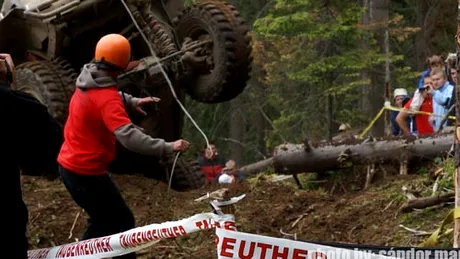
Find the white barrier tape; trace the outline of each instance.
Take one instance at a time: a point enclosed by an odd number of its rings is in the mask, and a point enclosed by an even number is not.
[[[386,256],[372,253],[355,250],[339,248],[328,246],[279,238],[268,237],[259,235],[233,231],[227,228],[216,228],[217,242],[218,242],[217,249],[218,259],[254,259],[258,258],[295,259],[399,259],[391,256]]]
[[[244,198],[245,196],[245,194],[244,194],[237,197],[232,197],[231,199],[224,201],[213,200],[211,203],[216,206],[218,207],[222,206],[226,206],[234,204],[238,202]]]
[[[153,224],[136,228],[120,233],[108,236],[86,240],[49,248],[33,250],[28,251],[28,259],[56,259],[61,258],[84,259],[93,259],[104,258],[122,255],[140,250],[152,245],[162,239],[182,236],[202,230],[210,229],[215,227],[217,222],[226,222],[224,221],[234,222],[233,215],[217,215],[213,213],[202,213],[177,221],[166,222],[159,224]]]

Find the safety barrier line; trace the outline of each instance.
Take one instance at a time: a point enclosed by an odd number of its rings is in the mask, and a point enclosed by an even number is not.
[[[108,236],[81,241],[53,247],[28,251],[28,259],[55,259],[60,258],[87,259],[104,258],[122,255],[129,253],[138,251],[154,244],[165,238],[173,238],[187,235],[194,232],[214,228],[216,221],[230,220],[234,222],[233,215],[218,215],[214,213],[202,213],[177,221],[166,222],[159,224],[153,224],[136,228],[120,233]]]
[[[388,105],[384,105],[379,111],[377,114],[363,131],[363,132],[359,134],[358,139],[362,139],[365,134],[370,130],[375,123],[382,115],[385,110],[398,111],[404,111],[410,114],[414,115],[418,114],[421,115],[425,115],[444,118],[446,116],[444,115],[436,114],[428,112],[414,110],[410,110],[403,108],[399,108],[394,106]],[[456,120],[456,116],[447,116],[447,119]]]
[[[388,105],[383,107],[386,108],[384,109],[395,111],[405,111],[411,114],[416,114],[427,115],[435,117],[439,117],[443,118],[446,116],[444,115],[436,114],[428,112],[413,110],[402,108],[395,107],[395,106]],[[457,118],[454,116],[447,116],[448,119],[454,120]]]
[[[338,246],[322,244],[272,237],[240,232],[236,229],[234,216],[230,214],[221,214],[221,210],[215,210],[216,213],[202,213],[177,221],[170,221],[159,224],[153,224],[132,229],[118,234],[42,249],[30,250],[28,254],[28,259],[53,259],[62,258],[85,259],[94,259],[118,256],[141,250],[158,242],[162,239],[184,236],[194,232],[215,228],[218,259],[261,258],[307,259],[412,259],[416,258],[433,259],[460,259],[460,249],[432,249],[368,246],[368,248],[357,248],[350,245],[346,249]],[[460,216],[460,208],[456,208],[450,212],[439,229],[434,232],[431,239],[437,235],[447,223]],[[212,203],[214,209],[219,209],[217,205],[223,205],[236,202],[244,197],[241,196],[228,202]]]
[[[320,244],[281,238],[277,238],[247,233],[237,231],[233,224],[218,222],[216,229],[217,243],[217,259],[263,258],[302,259],[407,259],[456,259],[460,258],[460,249],[446,248],[433,248],[429,249],[410,247],[400,247],[380,246],[354,247],[350,243],[346,249],[338,246]],[[460,208],[456,208],[450,212],[443,224],[444,225],[450,222],[454,218],[460,218]]]
[[[460,258],[460,249],[448,248],[437,248],[431,249],[398,247],[384,246],[386,247],[369,246],[369,248],[362,248],[354,247],[344,248],[300,241],[282,238],[276,238],[229,230],[221,228],[216,228],[216,233],[218,242],[217,249],[217,259],[232,259],[249,258],[254,259],[265,258],[269,259],[273,258],[292,259],[456,259]]]
[[[399,258],[360,251],[356,249],[354,250],[346,249],[323,245],[280,238],[269,237],[247,233],[228,230],[220,228],[216,228],[216,232],[218,243],[217,249],[218,259],[260,258],[306,259],[352,259],[356,258],[363,259],[399,259]]]

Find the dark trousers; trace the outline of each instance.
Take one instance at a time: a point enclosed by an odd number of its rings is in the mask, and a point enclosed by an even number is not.
[[[22,199],[22,195],[20,179],[20,173],[19,168],[16,167],[11,170],[1,171],[6,174],[8,178],[13,176],[14,180],[14,190],[13,192],[15,196],[13,199],[15,208],[14,219],[9,220],[11,216],[7,215],[7,222],[14,221],[14,240],[15,248],[13,252],[14,254],[14,258],[21,259],[27,259],[28,242],[26,234],[27,229],[28,215],[28,211],[26,205]]]
[[[125,231],[135,227],[135,222],[133,214],[125,202],[118,189],[108,174],[97,176],[80,175],[67,170],[61,166],[58,167],[64,184],[75,202],[86,211],[89,216],[86,230],[83,236],[82,240],[110,235]],[[126,259],[136,259],[135,253],[131,253],[125,255],[113,258]]]

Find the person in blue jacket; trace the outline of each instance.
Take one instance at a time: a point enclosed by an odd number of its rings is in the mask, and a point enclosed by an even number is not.
[[[432,69],[436,68],[440,68],[441,69],[445,67],[445,64],[441,56],[435,55],[431,55],[427,60],[427,62],[429,67],[423,72],[418,83],[418,88],[422,88],[423,86],[423,82],[425,77],[430,75]]]
[[[398,88],[394,90],[394,92],[393,97],[395,102],[395,106],[399,108],[405,107],[404,106],[410,98],[406,89],[402,88]],[[399,126],[396,121],[396,118],[399,113],[399,111],[391,111],[391,117],[392,135],[395,136],[399,136],[403,133],[402,132]],[[413,126],[416,123],[413,123],[413,118],[411,117],[407,119],[408,128],[413,130],[414,131]]]
[[[452,103],[452,98],[454,87],[449,81],[446,73],[444,69],[434,68],[430,74],[433,81],[433,88],[430,89],[429,92],[432,96],[433,100],[433,114],[438,116],[430,116],[429,120],[433,127],[434,131],[436,131],[440,128],[442,119],[443,121],[443,116],[447,115],[450,107]],[[443,125],[444,128],[447,124],[446,122]]]

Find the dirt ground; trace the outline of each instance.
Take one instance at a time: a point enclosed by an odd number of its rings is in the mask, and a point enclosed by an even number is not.
[[[416,245],[421,239],[413,236],[398,226],[406,216],[397,214],[398,209],[404,201],[399,194],[402,185],[412,182],[417,176],[400,177],[393,176],[383,184],[375,185],[368,191],[349,192],[331,195],[325,190],[308,191],[300,190],[291,184],[262,181],[237,184],[231,187],[232,194],[239,195],[245,193],[246,197],[237,205],[236,218],[238,230],[246,232],[275,237],[283,237],[280,231],[297,235],[298,239],[305,240],[355,243],[381,245]],[[69,234],[79,209],[71,199],[63,184],[59,180],[51,181],[36,177],[23,176],[23,195],[29,210],[29,232],[31,249],[48,247],[73,242],[82,235],[86,222],[86,214],[80,213],[73,230],[73,236],[69,239]],[[201,189],[185,193],[168,191],[167,185],[137,176],[127,175],[115,175],[114,178],[135,215],[137,226],[181,219],[201,212],[210,212],[210,206],[205,202],[194,202],[194,200],[207,192],[223,187],[221,186],[206,186]],[[213,230],[201,232],[182,238],[164,240],[140,252],[140,258],[216,258]],[[424,230],[433,231],[436,226],[427,224]],[[395,190],[396,194],[388,193],[389,188]]]

